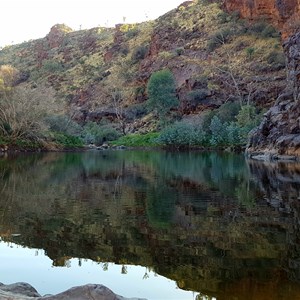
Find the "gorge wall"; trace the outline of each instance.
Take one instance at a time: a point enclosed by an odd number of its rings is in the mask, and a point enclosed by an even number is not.
[[[281,31],[283,40],[287,38],[298,30],[300,26],[300,0],[235,0],[225,0],[224,5],[226,9],[231,12],[238,11],[243,18],[247,18],[251,20],[263,19],[267,21],[271,21],[272,24]]]
[[[257,154],[262,154],[270,158],[285,155],[293,156],[298,159],[300,158],[300,108],[299,104],[300,98],[300,31],[290,37],[283,45],[287,60],[287,83],[285,91],[279,96],[274,106],[264,115],[264,119],[260,125],[252,134],[246,152],[253,157],[257,157]]]
[[[254,157],[262,159],[283,158],[287,158],[300,159],[300,109],[299,105],[300,97],[300,0],[224,0],[224,7],[228,12],[238,11],[242,17],[255,21],[260,19],[265,20],[273,24],[281,33],[286,60],[287,78],[287,82],[285,90],[280,95],[272,108],[265,114],[262,122],[258,128],[252,132],[246,152],[250,157]]]

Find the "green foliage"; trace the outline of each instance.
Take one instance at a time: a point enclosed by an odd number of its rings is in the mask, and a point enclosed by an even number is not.
[[[242,127],[247,127],[252,128],[256,126],[259,123],[260,119],[256,111],[256,108],[252,105],[246,105],[242,106],[236,118],[237,120],[237,124]]]
[[[135,37],[139,34],[140,30],[136,27],[129,29],[126,33],[126,37],[129,39],[131,39]]]
[[[240,110],[240,106],[238,103],[234,102],[227,102],[219,107],[217,110],[211,111],[204,116],[203,123],[203,127],[205,131],[210,133],[210,125],[212,120],[214,116],[217,116],[220,120],[220,121],[224,123],[226,122],[228,123],[236,121],[236,117],[238,114]]]
[[[221,122],[229,122],[234,121],[240,110],[240,106],[239,103],[235,102],[228,102],[226,103],[225,103],[218,108],[216,112],[216,115],[220,118]]]
[[[135,63],[145,58],[146,55],[148,51],[148,45],[140,45],[142,46],[138,46],[134,51],[132,55],[132,59]]]
[[[211,135],[210,143],[214,146],[221,145],[225,145],[227,141],[227,134],[226,129],[227,125],[226,123],[222,123],[218,116],[214,116],[211,121],[210,127]]]
[[[158,139],[159,133],[153,132],[152,133],[142,134],[133,134],[124,136],[115,141],[112,142],[113,145],[120,146],[122,145],[130,147],[153,147],[158,146],[157,137]]]
[[[168,146],[176,147],[178,148],[183,147],[187,147],[197,145],[203,145],[207,144],[207,137],[202,130],[202,128],[197,125],[179,122],[166,128],[161,132],[159,137],[157,141],[161,144]]]
[[[185,54],[184,53],[184,48],[182,47],[178,47],[180,48],[176,48],[175,51],[178,56]]]
[[[79,148],[83,147],[83,141],[78,137],[72,136],[65,134],[59,133],[55,133],[54,136],[54,141],[60,145],[65,149]]]
[[[247,49],[245,50],[248,57],[248,58],[252,58],[252,56],[253,56],[255,52],[255,48],[253,47],[247,47],[249,48],[245,48]]]
[[[147,89],[149,99],[148,104],[149,108],[155,110],[159,116],[160,120],[163,120],[170,109],[178,106],[179,102],[176,96],[175,81],[174,77],[170,70],[164,69],[165,70],[158,71],[152,74],[148,82]]]
[[[212,51],[221,46],[229,42],[231,35],[232,37],[232,31],[229,29],[231,28],[225,28],[221,30],[212,35],[209,39],[207,45],[209,51]]]
[[[46,117],[46,121],[49,126],[49,129],[54,132],[65,134],[72,136],[78,136],[80,135],[82,131],[82,127],[81,126],[66,115],[52,115]]]
[[[244,141],[241,135],[241,128],[236,122],[232,122],[227,126],[226,131],[226,135],[227,141],[229,145],[240,145],[246,143],[245,139]]]
[[[126,109],[125,113],[126,119],[130,120],[134,120],[135,119],[140,118],[145,115],[146,115],[148,111],[147,108],[147,104],[145,103],[140,103],[132,105]]]
[[[206,89],[197,89],[188,93],[187,98],[191,106],[194,107],[201,103],[201,101],[205,100],[208,95],[209,95],[209,91]]]
[[[284,68],[285,66],[286,61],[285,57],[283,53],[278,51],[271,51],[267,57],[267,62],[275,68],[278,69]]]
[[[88,144],[92,143],[97,145],[101,145],[106,142],[110,141],[115,140],[120,137],[120,133],[114,128],[109,124],[100,125],[94,122],[88,122],[84,127],[83,129],[82,136],[83,141],[87,144]]]
[[[268,38],[272,37],[275,38],[279,37],[279,34],[274,27],[263,20],[262,20],[258,22],[254,22],[249,28],[249,32],[256,35],[260,36],[264,38]]]
[[[53,73],[58,73],[63,71],[64,70],[63,66],[60,62],[53,60],[47,60],[43,62],[43,68],[46,72]]]
[[[239,11],[236,11],[230,14],[224,11],[223,11],[218,14],[218,19],[219,19],[221,24],[223,24],[231,22],[235,22],[239,20],[240,16],[240,15]]]

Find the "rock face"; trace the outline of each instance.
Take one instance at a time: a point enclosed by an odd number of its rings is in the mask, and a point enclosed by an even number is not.
[[[70,299],[75,300],[144,300],[146,299],[130,298],[130,299],[119,296],[115,294],[109,289],[103,285],[95,284],[90,284],[82,286],[72,288],[66,291],[56,295],[51,295],[42,297],[32,286],[26,283],[16,283],[14,284],[6,285],[0,284],[0,299],[5,300],[27,300],[34,299],[39,300],[43,299],[48,300],[66,300]]]
[[[300,19],[300,0],[225,0],[224,4],[226,9],[231,12],[235,11],[239,11],[242,17],[252,19],[250,20],[263,19],[268,20],[272,22],[274,26],[281,30],[283,39],[285,39],[290,35],[295,32],[300,25],[299,21]]]
[[[300,159],[300,31],[290,37],[284,44],[284,49],[287,59],[287,69],[288,73],[287,80],[287,85],[285,91],[280,95],[275,104],[264,116],[264,120],[259,127],[252,134],[246,151],[251,156],[262,155],[266,155],[271,158],[278,155],[284,155],[295,156],[295,158]]]

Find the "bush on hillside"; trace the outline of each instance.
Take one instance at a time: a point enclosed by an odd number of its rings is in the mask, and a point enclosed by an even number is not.
[[[79,124],[72,120],[69,116],[65,115],[53,115],[45,117],[46,122],[49,126],[49,129],[54,132],[61,133],[73,136],[78,136],[82,133],[82,128]]]
[[[83,140],[86,144],[90,144],[101,145],[106,142],[111,141],[118,139],[121,135],[115,128],[113,128],[111,124],[100,125],[94,122],[88,122],[84,127],[81,135]]]
[[[147,53],[148,53],[148,46],[146,45],[142,45],[135,48],[135,50],[133,52],[132,56],[132,60],[135,62],[137,62],[145,58]]]
[[[178,107],[179,102],[176,96],[175,78],[170,70],[164,69],[165,70],[158,71],[152,74],[148,82],[147,88],[148,96],[148,104],[149,108],[155,110],[159,117],[161,122],[165,122],[166,115],[170,110],[172,108]]]

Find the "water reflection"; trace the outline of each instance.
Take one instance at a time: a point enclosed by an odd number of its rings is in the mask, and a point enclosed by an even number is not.
[[[265,164],[245,161],[242,155],[210,153],[182,153],[134,151],[80,153],[27,155],[0,160],[0,228],[2,239],[33,248],[44,249],[54,266],[66,266],[71,258],[84,258],[103,263],[113,262],[122,266],[121,271],[126,274],[128,265],[141,265],[149,268],[156,273],[176,281],[179,288],[199,292],[198,299],[213,297],[217,299],[300,299],[299,236],[299,203],[300,166],[296,164]]]

